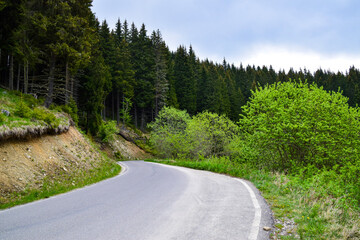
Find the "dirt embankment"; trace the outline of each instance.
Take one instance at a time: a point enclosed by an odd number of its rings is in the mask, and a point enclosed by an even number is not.
[[[40,137],[29,139],[11,139],[0,142],[0,203],[2,198],[7,200],[13,192],[21,192],[27,189],[37,189],[42,187],[45,178],[50,179],[54,179],[54,181],[62,181],[64,176],[69,176],[80,175],[93,169],[100,165],[103,158],[99,152],[93,146],[76,128],[70,127],[68,131],[59,135],[43,135]],[[110,157],[124,159],[144,159],[151,156],[134,144],[126,140],[118,135],[115,140],[110,144],[104,145],[103,149]]]
[[[22,191],[28,188],[37,188],[41,186],[44,178],[47,176],[55,176],[61,173],[77,170],[87,170],[96,166],[98,160],[101,156],[82,135],[76,128],[70,127],[68,132],[58,135],[44,135],[40,137],[27,140],[9,140],[0,142],[0,194],[2,196],[15,191]]]

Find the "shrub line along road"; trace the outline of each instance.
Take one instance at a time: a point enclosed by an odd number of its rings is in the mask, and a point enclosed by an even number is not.
[[[84,188],[43,200],[5,210],[0,211],[0,239],[4,240],[17,239],[35,240],[47,239],[107,239],[138,240],[201,239],[210,240],[229,239],[269,239],[268,232],[263,231],[263,227],[273,225],[270,210],[256,188],[250,182],[214,173],[139,161],[122,162],[122,165],[126,169],[118,176]]]

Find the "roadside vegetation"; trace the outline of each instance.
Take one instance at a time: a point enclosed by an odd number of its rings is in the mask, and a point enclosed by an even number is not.
[[[359,136],[360,130],[359,109],[348,105],[348,99],[339,92],[327,92],[313,84],[291,81],[257,88],[247,104],[242,107],[242,114],[236,125],[224,116],[206,112],[190,117],[186,112],[170,108],[163,108],[158,117],[151,125],[151,141],[159,156],[165,159],[177,159],[165,161],[167,163],[217,172],[251,180],[261,192],[272,208],[276,219],[275,230],[272,235],[274,239],[360,239],[360,181]],[[294,222],[295,227],[290,228],[286,226],[289,221]]]
[[[35,98],[33,95],[27,94],[23,94],[17,91],[10,91],[0,88],[0,139],[17,138],[23,138],[41,135],[45,133],[60,133],[68,130],[70,123],[70,115],[76,121],[77,117],[70,104],[57,107],[53,106],[49,109],[42,106],[44,100]],[[65,114],[64,112],[68,113],[69,115]]]

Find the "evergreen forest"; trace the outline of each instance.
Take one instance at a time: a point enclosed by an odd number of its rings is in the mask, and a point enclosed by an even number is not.
[[[353,66],[345,73],[340,72],[336,73],[322,69],[312,72],[306,69],[283,71],[276,71],[270,66],[235,66],[224,59],[221,64],[207,59],[199,59],[193,47],[180,45],[176,51],[170,51],[159,30],[148,32],[144,23],[140,27],[123,19],[119,19],[115,26],[109,26],[106,21],[99,21],[91,10],[92,0],[28,0],[1,0],[0,5],[0,86],[12,90],[17,90],[27,94],[31,94],[42,100],[45,107],[76,103],[78,110],[79,126],[91,134],[96,134],[103,120],[114,120],[132,125],[143,130],[147,129],[147,124],[153,121],[164,106],[185,110],[192,116],[204,111],[225,115],[233,121],[238,121],[242,106],[246,104],[251,96],[251,91],[265,85],[297,79],[322,86],[325,91],[340,91],[349,99],[349,106],[355,106],[360,103],[360,71]]]

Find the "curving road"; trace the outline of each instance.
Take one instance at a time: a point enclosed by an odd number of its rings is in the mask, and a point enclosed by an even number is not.
[[[118,176],[90,186],[64,194],[6,210],[0,211],[0,240],[21,239],[31,240],[68,239],[141,240],[164,240],[177,239],[181,240],[242,239],[269,239],[268,232],[263,231],[263,227],[272,225],[270,211],[259,193],[249,182],[213,173],[138,161],[123,162],[124,171]]]

